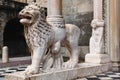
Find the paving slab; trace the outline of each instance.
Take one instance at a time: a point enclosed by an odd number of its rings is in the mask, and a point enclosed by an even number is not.
[[[12,79],[17,80],[75,80],[75,79],[84,77],[97,74],[108,71],[111,67],[111,63],[103,64],[98,64],[84,63],[80,63],[78,66],[78,67],[71,69],[53,70],[55,69],[50,70],[46,72],[33,75],[27,75],[27,76],[22,74],[22,72],[18,72],[11,74],[7,74],[5,77],[6,80],[14,80]]]

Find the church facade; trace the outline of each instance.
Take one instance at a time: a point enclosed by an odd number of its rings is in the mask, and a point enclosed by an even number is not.
[[[101,54],[107,54],[110,60],[110,63],[112,63],[112,69],[115,70],[119,70],[120,68],[120,27],[120,0],[102,0],[102,3],[98,3],[94,1],[96,0],[61,0],[62,2],[62,14],[64,18],[66,23],[69,23],[77,25],[80,29],[81,30],[79,42],[80,50],[80,54],[81,58],[85,59],[87,62],[86,55],[91,52],[90,49],[90,39],[93,33],[93,29],[91,23],[94,19],[97,19],[103,20],[104,24],[103,29],[103,35],[102,37],[104,45],[101,47],[103,47],[102,49],[103,53]],[[24,6],[33,1],[38,3],[39,4],[44,7],[50,7],[52,8],[48,8],[49,12],[53,8],[47,3],[47,0],[10,0],[10,1],[9,5],[6,1],[2,0],[0,3],[0,44],[0,49],[2,53],[2,47],[8,45],[10,47],[10,51],[11,55],[12,56],[18,52],[19,50],[22,53],[29,53],[27,49],[27,46],[23,37],[23,31],[19,31],[19,29],[23,30],[22,25],[18,22],[15,21],[19,21],[18,13]],[[21,46],[22,47],[25,49],[22,52],[21,50]],[[51,3],[55,1],[54,0],[49,0],[49,2],[51,1]],[[98,7],[98,8],[95,6],[100,5],[101,7],[102,8]],[[100,14],[99,10],[103,11]],[[96,18],[96,16],[95,15],[100,15]],[[25,55],[21,54],[20,56],[24,56]],[[99,16],[102,16],[102,18],[99,18]],[[12,22],[17,24],[11,24]],[[21,25],[22,26],[17,26],[17,25]],[[5,6],[8,5],[10,6]],[[16,6],[19,5],[18,7]],[[18,56],[13,56],[16,57]],[[105,58],[107,57],[102,57]],[[13,29],[14,27],[14,31]],[[13,35],[13,39],[12,37]],[[18,38],[19,36],[19,40]],[[14,50],[15,49],[17,50]]]

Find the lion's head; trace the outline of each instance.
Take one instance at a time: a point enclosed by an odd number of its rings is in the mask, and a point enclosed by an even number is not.
[[[21,17],[20,22],[24,25],[31,25],[35,23],[38,19],[43,18],[41,19],[45,18],[45,15],[46,11],[44,7],[41,7],[36,4],[36,3],[32,3],[26,6],[24,6],[26,7],[19,12],[20,19]]]

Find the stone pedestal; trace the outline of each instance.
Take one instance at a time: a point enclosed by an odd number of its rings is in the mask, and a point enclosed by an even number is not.
[[[6,47],[5,45],[2,49],[2,62],[5,63],[9,62],[8,49],[7,45]]]
[[[106,54],[87,54],[85,57],[85,62],[90,63],[96,63],[100,64],[109,63],[110,61],[110,59],[108,55]]]
[[[80,63],[76,68],[70,69],[53,70],[50,70],[46,73],[42,73],[34,75],[28,76],[23,75],[22,72],[15,73],[11,74],[7,74],[5,77],[5,80],[77,80],[75,79],[83,77],[97,74],[107,71],[111,68],[111,64],[110,63],[104,64],[98,64],[84,63]]]

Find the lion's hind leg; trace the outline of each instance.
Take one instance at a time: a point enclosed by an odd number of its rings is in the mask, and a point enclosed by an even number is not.
[[[66,43],[66,48],[68,49],[69,53],[69,60],[68,61],[63,63],[63,68],[73,68],[77,65],[78,61],[78,55],[79,57],[78,52],[78,46],[68,41],[67,45]]]
[[[78,47],[78,42],[80,33],[80,29],[76,26],[71,24],[66,24],[67,35],[64,44],[65,42],[65,45],[69,52],[69,60],[68,61],[63,63],[63,67],[66,68],[74,68],[78,63],[79,52]]]
[[[59,41],[55,43],[52,48],[52,56],[54,60],[53,67],[54,68],[60,69],[62,67],[63,59],[61,54],[60,53],[61,45],[61,41]]]

